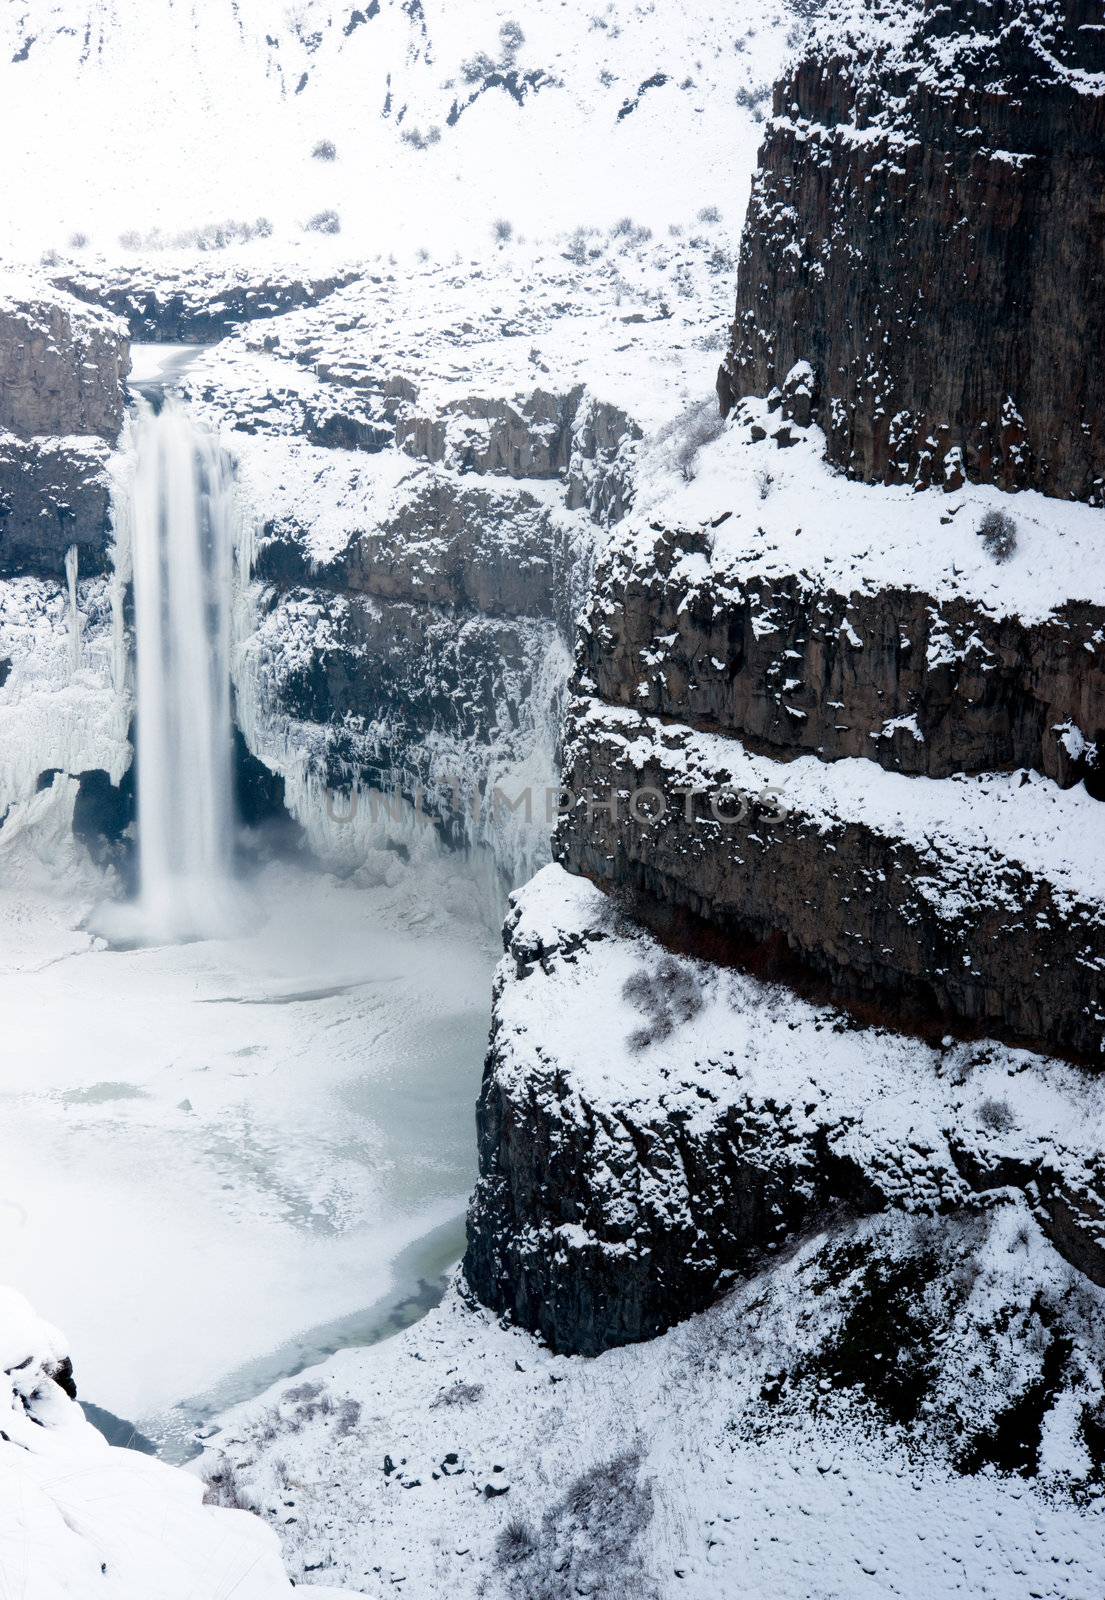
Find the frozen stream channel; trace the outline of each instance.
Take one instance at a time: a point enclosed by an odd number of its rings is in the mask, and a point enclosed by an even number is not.
[[[495,939],[457,856],[389,870],[391,885],[336,880],[306,866],[271,865],[249,887],[251,933],[236,937],[118,951],[73,931],[65,909],[6,890],[0,908],[0,1235],[6,1281],[19,1288],[70,1339],[81,1397],[132,1422],[175,1454],[196,1418],[318,1357],[334,1344],[363,1342],[412,1314],[462,1247],[462,1215],[475,1167],[474,1107],[486,1038]]]

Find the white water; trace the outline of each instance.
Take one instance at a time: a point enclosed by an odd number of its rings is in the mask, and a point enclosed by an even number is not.
[[[158,412],[141,400],[134,428],[135,459],[130,525],[135,603],[140,917],[146,937],[180,939],[215,933],[226,928],[231,902],[233,819],[231,780],[230,624],[235,518],[234,486],[230,460],[213,437],[199,429],[176,399],[167,396]]]

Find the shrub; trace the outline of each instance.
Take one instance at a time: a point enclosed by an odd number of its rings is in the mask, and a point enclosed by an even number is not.
[[[481,52],[462,64],[461,71],[463,79],[467,84],[472,85],[482,82],[496,70],[495,64],[485,52]]]
[[[311,152],[313,158],[321,161],[332,162],[337,158],[337,150],[335,145],[331,140],[324,139],[317,142]]]
[[[993,1132],[1009,1132],[1016,1126],[1016,1120],[1011,1110],[1006,1102],[993,1098],[988,1098],[980,1103],[976,1113],[978,1122],[984,1127]]]
[[[493,235],[498,244],[503,246],[511,241],[514,232],[513,225],[508,219],[500,218],[493,223]]]
[[[985,549],[995,562],[1002,564],[1009,560],[1017,548],[1018,534],[1017,524],[1007,512],[993,507],[982,515],[977,531]]]
[[[708,224],[718,224],[722,219],[722,215],[718,207],[713,205],[709,205],[700,209],[697,215],[697,219],[701,222]]]
[[[666,954],[654,969],[642,967],[628,978],[623,988],[623,997],[647,1018],[646,1024],[629,1035],[629,1045],[635,1052],[670,1036],[677,1024],[690,1020],[702,1009],[703,999],[700,982],[695,971]]]
[[[220,1458],[218,1467],[206,1477],[206,1487],[203,1499],[205,1504],[229,1509],[256,1512],[257,1508],[246,1492],[237,1467],[225,1455]]]
[[[525,35],[519,24],[515,21],[508,20],[501,25],[499,32],[500,39],[505,56],[512,58],[525,42]]]
[[[335,235],[341,232],[341,225],[338,213],[332,209],[327,209],[313,215],[304,225],[305,231],[314,232],[330,235]]]
[[[71,235],[68,242],[70,248],[76,250],[81,250],[87,248],[90,242],[88,235],[82,231],[77,230]]]

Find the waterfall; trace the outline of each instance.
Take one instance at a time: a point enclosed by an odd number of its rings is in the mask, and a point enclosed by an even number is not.
[[[129,512],[136,638],[137,770],[140,916],[146,935],[157,938],[187,938],[219,933],[231,917],[233,834],[230,633],[236,501],[230,459],[214,437],[198,428],[179,401],[167,395],[159,409],[140,399],[134,425],[135,460]]]

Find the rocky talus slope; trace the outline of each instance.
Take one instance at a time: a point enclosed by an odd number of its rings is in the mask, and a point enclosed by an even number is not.
[[[127,330],[116,317],[85,305],[43,282],[5,280],[0,283],[0,574],[62,575],[66,550],[76,545],[83,571],[103,571],[110,534],[110,490],[105,464],[123,421],[124,385],[129,365]]]
[[[1105,880],[1100,869],[1100,738],[1105,722],[1105,547],[1099,507],[1101,396],[1063,376],[1069,329],[1100,327],[1101,287],[1088,268],[1105,245],[1100,209],[1074,201],[1097,156],[1080,142],[1105,98],[1074,8],[1007,6],[961,8],[844,4],[829,9],[775,102],[742,246],[738,317],[722,386],[728,417],[722,436],[674,463],[663,451],[642,459],[635,509],[603,549],[578,649],[565,730],[565,805],[553,848],[562,867],[515,900],[480,1108],[481,1176],[470,1216],[467,1276],[479,1297],[566,1350],[591,1352],[653,1334],[708,1301],[786,1240],[841,1211],[971,1212],[1022,1189],[1053,1249],[1096,1284],[1104,1281],[1105,1197],[1095,1134],[1105,1019]],[[980,293],[1016,244],[1001,230],[1023,211],[1035,248],[1026,257],[1039,297],[1014,296],[1008,320],[973,316],[952,269],[920,295],[913,274],[942,255],[923,221],[951,215],[954,251],[973,251]],[[977,126],[1012,142],[1038,112],[1054,135],[1037,154],[1052,174],[1036,191],[1033,160],[1009,159],[999,170],[1025,190],[1002,200],[980,180]],[[1070,1092],[1069,1130],[1089,1116],[1077,1178],[1057,1177],[1068,1135],[1042,1117],[1042,1103]],[[982,449],[1007,393],[1027,418],[1024,451]],[[891,418],[941,445],[931,473],[914,446],[886,453]],[[1003,1146],[984,1153],[967,1095]],[[1032,1077],[1041,1086],[1019,1110],[1009,1094]],[[1032,357],[1030,378],[1013,383],[1011,363]],[[1074,276],[1048,274],[1050,247]],[[1048,296],[1066,283],[1064,317]],[[948,213],[948,173],[962,175]]]

